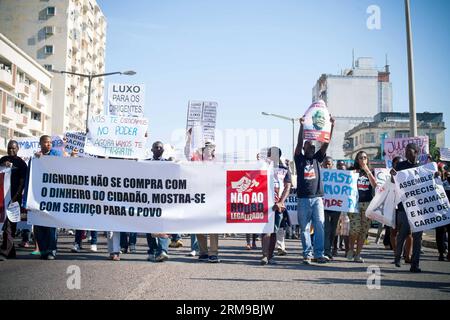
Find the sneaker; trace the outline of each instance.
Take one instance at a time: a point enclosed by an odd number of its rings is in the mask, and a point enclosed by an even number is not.
[[[46,258],[46,260],[55,260],[55,256],[51,254],[49,254]]]
[[[312,258],[308,257],[303,259],[303,264],[307,265],[311,265],[312,261]]]
[[[200,255],[198,259],[198,261],[203,262],[207,262],[209,259],[208,255]]]
[[[72,248],[71,251],[73,253],[78,253],[80,250],[80,246],[76,243],[75,243]]]
[[[349,250],[346,256],[347,260],[349,261],[353,261],[354,257],[354,255],[353,251],[351,251]]]
[[[164,252],[163,252],[158,256],[156,257],[155,261],[158,262],[163,262],[169,259],[169,256]]]
[[[257,249],[257,247],[256,243],[253,243],[252,245],[252,249]]]
[[[67,234],[68,232],[68,236],[69,235],[73,236],[75,234],[73,230],[68,230]]]
[[[98,251],[97,246],[96,244],[92,244],[90,250],[92,252],[97,252]]]
[[[7,259],[4,255],[0,254],[0,261],[6,261]]]
[[[324,257],[320,257],[316,259],[311,260],[314,262],[316,262],[320,264],[324,264],[330,261],[329,260],[327,257],[323,256]]]
[[[209,255],[208,261],[211,263],[218,263],[220,262],[220,258],[219,260],[218,256],[214,255],[210,256]]]
[[[196,256],[196,252],[197,251],[193,250],[189,252],[187,256],[195,257]]]
[[[329,261],[333,260],[333,255],[325,254],[324,257]]]
[[[272,258],[268,260],[268,264],[271,265],[277,265],[277,264],[276,260],[272,257]]]
[[[136,254],[136,246],[134,245],[130,245],[129,249],[130,247],[130,253],[134,254],[135,252]]]
[[[417,273],[419,273],[423,271],[418,267],[411,267],[410,270],[410,272]]]
[[[402,267],[401,266],[401,265],[400,261],[394,261],[395,266],[398,268]]]
[[[246,246],[246,250],[251,250],[252,249],[250,244],[247,244]]]
[[[218,255],[210,255],[208,259],[210,263],[220,263],[221,261]],[[231,233],[230,235],[232,235]]]
[[[267,257],[263,257],[260,261],[260,264],[263,265],[267,265],[269,260],[268,259]]]
[[[361,257],[360,255],[356,255],[353,260],[355,262],[360,263],[364,263],[364,261]]]
[[[147,258],[147,261],[155,261],[155,255],[153,254],[149,254]]]
[[[120,250],[120,254],[124,254],[128,253],[128,248],[121,248]]]
[[[287,251],[280,248],[278,250],[278,255],[281,256],[286,256],[287,255]]]
[[[120,261],[120,256],[116,254],[114,254],[113,256],[112,254],[111,260],[114,261]]]

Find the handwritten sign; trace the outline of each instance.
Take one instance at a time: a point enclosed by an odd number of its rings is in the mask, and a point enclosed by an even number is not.
[[[428,136],[421,136],[417,137],[397,138],[384,139],[384,149],[385,155],[384,155],[387,168],[392,168],[392,161],[396,156],[400,156],[405,160],[405,152],[406,146],[410,143],[415,143],[419,148],[419,155],[418,159],[421,164],[426,164],[429,152],[429,141]]]
[[[132,159],[141,159],[145,158],[146,133],[148,126],[148,120],[145,118],[107,116],[100,115],[91,117],[89,124],[90,129],[87,136],[84,152],[98,156],[123,158]]]
[[[321,172],[324,190],[324,195],[323,199],[324,203],[324,209],[327,210],[343,212],[359,212],[358,201],[358,189],[357,187],[358,173],[352,171],[329,169],[321,169]]]

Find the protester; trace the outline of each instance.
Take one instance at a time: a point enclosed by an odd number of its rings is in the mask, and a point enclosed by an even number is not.
[[[283,215],[287,215],[287,211],[285,207],[285,202],[290,193],[291,181],[291,176],[288,168],[284,166],[282,161],[280,159],[282,152],[278,147],[273,147],[268,150],[267,156],[273,164],[273,176],[272,176],[274,187],[274,197],[275,203],[272,207],[274,214],[274,232],[262,235],[262,252],[261,265],[275,264],[273,253],[275,248],[277,237],[277,232],[280,227],[283,217]]]
[[[435,230],[437,247],[438,247],[439,256],[438,261],[445,261],[445,257],[450,262],[450,251],[448,251],[448,242],[450,238],[450,223],[444,226],[438,227]],[[444,189],[447,197],[450,199],[450,172],[446,171],[443,164],[439,164],[439,170],[441,174],[441,178],[443,182]],[[446,245],[446,235],[447,233],[447,248]],[[445,256],[447,250],[447,256]]]
[[[398,231],[395,258],[394,262],[396,267],[401,267],[401,255],[406,237],[411,234],[411,230],[405,209],[402,203],[399,202],[396,216],[397,218],[397,226],[396,227]],[[414,168],[418,166],[418,156],[420,150],[416,143],[409,143],[406,147],[405,152],[406,160],[399,163],[396,167],[391,169],[392,180],[393,182],[398,171]],[[410,271],[414,273],[418,273],[422,271],[419,267],[423,232],[412,232],[413,242],[413,252],[412,254]]]
[[[56,228],[51,227],[39,226],[35,226],[34,229],[36,239],[40,250],[41,258],[47,260],[54,260],[56,256],[57,246],[57,237]],[[42,156],[53,156],[62,157],[63,155],[61,151],[52,148],[52,141],[51,137],[47,135],[44,135],[40,137],[39,143],[41,150],[34,155],[38,158]]]
[[[324,226],[325,237],[324,238],[324,254],[328,259],[333,260],[332,244],[336,235],[336,231],[338,223],[341,213],[337,211],[324,210],[325,221]],[[326,156],[323,162],[322,167],[326,169],[333,169],[333,161],[332,157]]]
[[[10,182],[11,198],[11,203],[17,202],[22,210],[22,197],[27,171],[27,165],[21,158],[17,156],[19,149],[18,143],[14,140],[10,140],[7,146],[7,156],[2,157],[0,160],[0,166],[8,167],[11,168]],[[3,241],[0,250],[0,261],[16,257],[16,252],[14,244],[14,237],[16,233],[17,222],[11,222],[7,216],[3,225]]]
[[[137,233],[129,232],[120,232],[120,241],[121,253],[128,253],[128,252],[133,254],[136,253]]]
[[[376,179],[369,166],[369,160],[366,152],[361,151],[356,154],[353,168],[359,175],[357,183],[358,189],[358,202],[359,212],[354,213],[350,212],[348,214],[350,221],[349,244],[350,247],[347,253],[347,259],[354,262],[363,263],[364,261],[361,256],[361,252],[365,241],[368,236],[368,232],[370,228],[371,223],[370,219],[367,218],[365,213],[373,197],[374,190],[376,187]],[[356,243],[356,252],[354,251],[355,247]]]
[[[151,234],[146,234],[147,242],[149,250],[148,251],[148,256],[147,260],[150,261],[163,262],[169,259],[168,250],[169,244],[169,240],[168,235],[164,234],[153,235]],[[152,144],[152,150],[153,155],[150,161],[169,161],[163,157],[164,151],[164,146],[161,141],[157,141]]]
[[[302,116],[300,120],[300,127],[294,160],[296,165],[297,179],[298,213],[298,220],[300,225],[302,242],[304,263],[309,265],[312,260],[312,251],[309,224],[312,222],[315,231],[314,238],[314,261],[321,263],[326,263],[328,259],[324,255],[324,226],[323,187],[320,171],[320,164],[325,159],[327,150],[329,143],[323,143],[319,151],[315,152],[315,147],[311,141],[304,142],[304,124],[305,120]],[[331,124],[330,140],[334,127],[334,119],[330,117]],[[302,152],[303,147],[304,155]]]

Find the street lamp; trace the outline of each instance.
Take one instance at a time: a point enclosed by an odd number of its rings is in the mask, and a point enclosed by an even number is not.
[[[293,158],[291,159],[294,159],[295,153],[295,121],[297,121],[300,119],[298,118],[293,118],[281,115],[264,112],[263,112],[260,114],[267,116],[271,116],[286,120],[290,121],[292,124],[292,154]]]
[[[91,86],[93,79],[100,77],[118,74],[131,76],[136,74],[136,72],[131,70],[126,71],[122,72],[114,72],[99,74],[83,74],[74,72],[66,71],[50,70],[55,73],[65,74],[69,74],[74,75],[85,78],[88,78],[88,98],[87,107],[86,128],[86,132],[87,134],[88,130],[89,112],[90,106]]]
[[[410,137],[417,137],[417,121],[416,110],[415,87],[414,62],[413,53],[413,40],[411,28],[410,7],[410,0],[405,0],[405,10],[407,42],[408,71],[409,97],[410,126]]]

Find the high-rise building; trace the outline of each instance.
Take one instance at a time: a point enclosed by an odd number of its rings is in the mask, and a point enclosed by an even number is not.
[[[373,58],[358,58],[351,69],[346,70],[340,75],[323,74],[317,82],[312,91],[313,101],[323,99],[327,104],[330,114],[335,117],[336,121],[332,139],[327,154],[336,159],[344,159],[345,155],[343,147],[346,143],[345,139],[345,133],[362,122],[373,121],[373,117],[380,112],[392,112],[392,85],[389,79],[390,75],[389,66],[386,64],[384,71],[377,71]]]
[[[1,117],[0,128],[0,155],[7,154],[7,146],[8,140],[14,137],[19,137],[38,136],[51,131],[51,106],[52,96],[51,83],[53,76],[39,64],[0,32],[0,113]]]
[[[105,17],[95,0],[0,0],[0,30],[15,44],[48,70],[70,71],[85,74],[95,74],[104,73],[105,67],[106,23]],[[84,131],[87,112],[88,80],[82,77],[63,74],[54,74],[53,83],[53,95],[52,132],[45,133],[61,134],[67,131]],[[103,80],[100,76],[92,82],[90,115],[102,113],[104,84]]]

